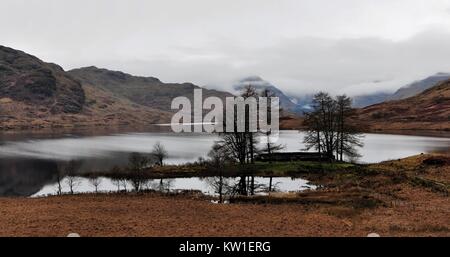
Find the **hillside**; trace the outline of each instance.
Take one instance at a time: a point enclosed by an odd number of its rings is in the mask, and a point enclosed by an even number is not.
[[[41,115],[46,113],[53,114],[68,113],[75,114],[81,112],[85,101],[85,95],[80,83],[65,73],[62,68],[54,64],[46,63],[33,56],[27,54],[7,47],[0,46],[0,95],[2,98],[2,102],[9,101],[24,103],[34,107],[36,113],[29,113],[29,115]]]
[[[403,87],[399,89],[391,96],[386,99],[387,100],[398,100],[403,99],[414,96],[440,83],[449,79],[450,79],[450,73],[438,73],[436,74],[428,77],[422,80],[417,81]]]
[[[63,70],[59,65],[44,62],[36,57],[11,48],[0,46],[0,130],[32,129],[43,128],[103,127],[120,126],[139,126],[170,121],[171,113],[135,103],[125,98],[116,96],[110,91],[88,85],[82,85],[79,80]]]
[[[393,93],[379,92],[363,95],[353,96],[353,106],[356,108],[361,108],[391,100],[399,100],[408,98],[416,95],[423,92],[428,89],[446,80],[450,79],[450,73],[443,73],[441,72],[425,78],[414,82],[407,85],[403,86]]]
[[[358,123],[369,127],[372,130],[401,130],[405,129],[414,130],[450,130],[450,80],[447,80],[415,96],[406,99],[390,101],[374,105],[358,110],[355,119]]]
[[[162,83],[159,79],[151,77],[142,77],[134,76],[118,71],[113,71],[105,69],[100,69],[96,67],[84,67],[86,68],[75,69],[68,72],[70,74],[81,82],[83,86],[86,86],[99,89],[110,92],[116,97],[123,98],[135,103],[141,105],[165,111],[170,111],[172,99],[179,96],[185,96],[192,100],[194,89],[201,88],[191,83],[175,84],[177,83]],[[228,96],[232,96],[231,94],[224,92],[213,90],[203,89],[203,98],[211,96],[216,96],[223,99]]]

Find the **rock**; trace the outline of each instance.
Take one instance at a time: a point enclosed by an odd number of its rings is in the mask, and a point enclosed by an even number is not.
[[[66,236],[69,237],[79,237],[81,236],[77,233],[70,233]]]
[[[376,233],[370,233],[366,236],[369,237],[380,237],[380,235]]]

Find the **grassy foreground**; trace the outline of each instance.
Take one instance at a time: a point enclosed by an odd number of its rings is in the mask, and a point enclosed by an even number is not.
[[[304,163],[302,167],[308,166],[308,172],[300,172],[299,165],[294,163],[282,165],[276,163],[270,170],[276,174],[289,174],[294,171],[315,183],[324,186],[318,190],[287,194],[273,194],[269,197],[258,196],[244,197],[231,204],[213,204],[204,196],[197,194],[164,195],[159,193],[58,196],[34,199],[22,198],[0,198],[1,213],[0,218],[0,236],[65,236],[73,231],[84,236],[365,236],[373,231],[383,236],[450,236],[450,202],[448,196],[450,181],[450,157],[446,155],[421,155],[399,160],[364,166],[357,166],[349,164],[340,164],[321,169],[313,163]]]

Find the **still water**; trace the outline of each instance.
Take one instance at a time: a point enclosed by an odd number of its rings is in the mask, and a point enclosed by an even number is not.
[[[156,142],[162,143],[169,153],[168,164],[178,164],[195,161],[200,157],[206,157],[217,136],[208,134],[139,133],[123,133],[103,136],[80,136],[74,135],[54,136],[45,138],[39,137],[14,137],[0,136],[0,196],[30,196],[42,191],[45,187],[55,183],[57,169],[59,164],[71,160],[79,160],[81,164],[80,173],[89,171],[104,170],[117,165],[127,165],[129,153],[134,152],[149,153]],[[450,147],[450,138],[376,134],[366,134],[363,139],[364,147],[358,150],[362,156],[358,161],[364,163],[369,163],[401,158],[417,154],[435,151],[447,151]],[[279,136],[278,142],[286,146],[285,151],[293,151],[304,150],[303,139],[303,133],[295,131],[282,131]],[[179,179],[174,182],[173,190],[180,189],[189,189],[189,182]],[[202,191],[208,190],[198,186],[190,188]],[[301,187],[297,183],[295,187]]]
[[[209,177],[204,178],[194,177],[191,178],[177,178],[160,180],[158,179],[147,181],[144,186],[145,189],[155,190],[167,192],[176,192],[182,190],[192,190],[201,192],[206,195],[218,195],[216,184],[219,178]],[[256,195],[263,195],[269,193],[269,185],[271,192],[297,192],[310,189],[314,190],[317,186],[309,184],[307,180],[298,178],[276,177],[272,178],[272,183],[270,187],[270,178],[264,177],[255,177],[254,181],[255,187],[254,191]],[[98,192],[107,192],[130,191],[134,188],[128,181],[114,181],[108,178],[101,178],[97,188]],[[76,178],[74,193],[80,193],[95,192],[95,187],[87,178]],[[56,194],[58,189],[57,183],[46,185],[36,193],[31,197],[38,197]],[[225,184],[228,186],[236,185],[240,179],[236,178],[224,178]],[[62,193],[66,193],[70,192],[66,179],[61,181],[62,189]]]

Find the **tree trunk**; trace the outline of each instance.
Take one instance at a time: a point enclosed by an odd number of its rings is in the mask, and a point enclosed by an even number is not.
[[[317,136],[318,148],[318,152],[321,153],[321,146],[320,137],[320,133],[321,132],[317,131]]]
[[[219,178],[219,203],[223,203],[223,197],[222,193],[223,183],[223,178],[221,175]]]
[[[253,174],[251,177],[251,195],[254,195],[255,193],[255,182]]]
[[[272,181],[273,177],[270,177],[269,184],[269,194],[272,190]]]
[[[245,176],[241,176],[239,184],[239,194],[243,195],[247,195],[246,182],[246,178]]]

